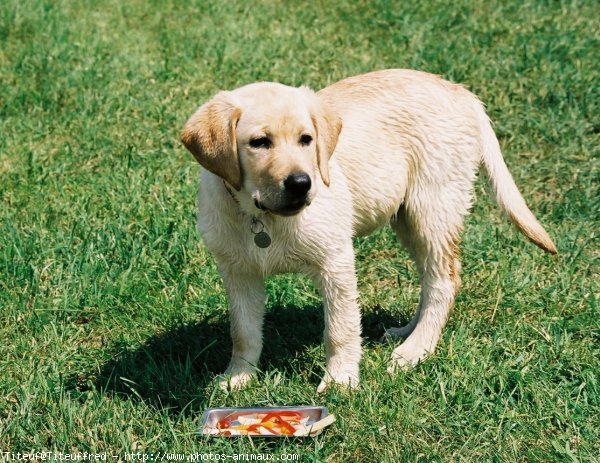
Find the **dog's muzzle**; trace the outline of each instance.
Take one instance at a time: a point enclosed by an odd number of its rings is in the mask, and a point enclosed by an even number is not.
[[[295,215],[310,204],[309,195],[312,186],[312,182],[310,176],[304,172],[297,172],[289,175],[283,180],[283,187],[277,204],[267,205],[255,198],[254,202],[257,209],[264,211],[268,211],[278,215],[287,216]]]

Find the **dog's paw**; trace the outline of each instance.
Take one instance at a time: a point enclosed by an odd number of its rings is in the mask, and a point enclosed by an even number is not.
[[[343,387],[347,387],[352,389],[358,386],[359,382],[359,375],[358,371],[343,371],[332,374],[328,372],[325,374],[322,380],[317,388],[317,393],[324,393],[331,384],[335,384]]]
[[[226,372],[223,374],[218,376],[217,379],[219,386],[223,391],[228,392],[233,392],[238,391],[248,384],[256,375],[256,373],[252,371],[242,371],[234,373]]]
[[[398,328],[391,328],[387,329],[382,337],[381,336],[380,342],[394,342],[399,340],[406,339],[413,331],[415,327],[410,323],[406,325]]]
[[[405,343],[395,349],[392,354],[390,364],[387,370],[389,374],[394,374],[401,370],[408,370],[424,360],[427,356],[431,354],[432,352],[420,346],[415,346]]]

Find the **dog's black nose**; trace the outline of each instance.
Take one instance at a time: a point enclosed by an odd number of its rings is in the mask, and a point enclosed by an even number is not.
[[[307,194],[311,187],[311,180],[309,175],[303,172],[297,172],[289,175],[284,181],[284,185],[286,192],[292,195],[297,196],[302,196]]]

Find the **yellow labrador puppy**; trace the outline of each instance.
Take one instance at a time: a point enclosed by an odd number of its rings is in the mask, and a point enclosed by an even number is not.
[[[553,242],[526,205],[505,164],[497,140],[481,102],[465,88],[426,73],[409,70],[387,70],[348,78],[315,93],[307,88],[295,88],[275,83],[254,83],[230,92],[221,92],[198,109],[184,127],[181,140],[205,169],[201,174],[198,229],[214,255],[229,296],[233,354],[221,386],[239,388],[255,374],[262,347],[262,328],[265,299],[263,280],[266,275],[287,272],[304,272],[313,278],[324,297],[326,372],[318,390],[322,392],[330,381],[351,386],[358,384],[361,353],[361,326],[352,237],[365,235],[389,223],[414,260],[422,283],[419,307],[406,327],[389,329],[386,336],[406,339],[393,351],[389,371],[416,364],[434,351],[460,285],[459,243],[463,220],[471,206],[473,184],[478,166],[483,164],[500,207],[529,239],[548,252],[557,253]]]

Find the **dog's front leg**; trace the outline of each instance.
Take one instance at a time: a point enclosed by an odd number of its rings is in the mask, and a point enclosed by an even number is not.
[[[324,337],[326,358],[326,372],[317,390],[322,393],[330,382],[353,387],[359,383],[359,363],[362,355],[361,336],[361,318],[358,301],[357,279],[355,274],[354,253],[350,242],[348,249],[329,259],[325,265],[320,269],[315,279],[324,299],[325,327]]]
[[[219,266],[228,293],[230,316],[230,329],[233,345],[230,363],[220,381],[220,386],[225,390],[230,389],[234,390],[242,387],[251,380],[257,371],[257,367],[262,348],[263,326],[263,321],[266,299],[264,285],[264,279],[256,273],[245,272],[232,266]]]

